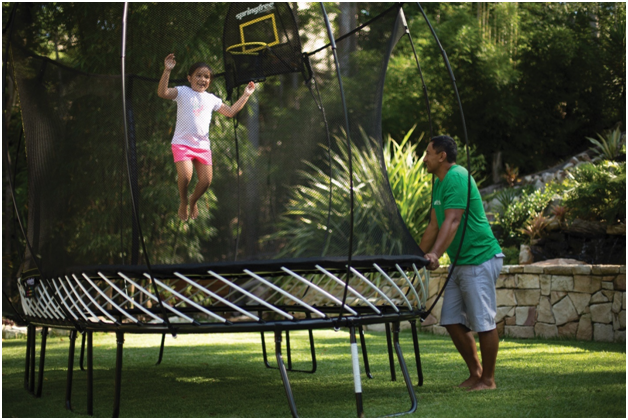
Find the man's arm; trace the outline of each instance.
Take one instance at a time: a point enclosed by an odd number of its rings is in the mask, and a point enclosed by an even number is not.
[[[424,253],[430,252],[430,251],[436,240],[439,231],[436,216],[435,211],[432,207],[431,214],[429,223],[423,235],[419,246]]]
[[[465,210],[463,209],[445,209],[445,219],[442,223],[432,247],[425,256],[431,263],[426,267],[431,270],[438,268],[438,259],[442,256],[454,239],[458,228]],[[424,234],[424,240],[421,241],[422,246],[424,244],[425,236]],[[427,248],[420,247],[424,250]],[[428,242],[425,243],[427,246]]]

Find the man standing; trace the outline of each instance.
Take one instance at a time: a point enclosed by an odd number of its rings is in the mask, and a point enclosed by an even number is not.
[[[471,196],[466,230],[457,262],[445,291],[441,314],[441,325],[445,326],[454,344],[468,366],[470,376],[458,386],[471,390],[496,389],[494,376],[499,340],[495,322],[496,308],[496,281],[500,273],[504,256],[487,220],[475,181],[471,177]],[[439,267],[439,259],[446,251],[453,263],[460,246],[467,202],[469,175],[466,169],[456,164],[457,146],[450,136],[438,136],[431,139],[426,151],[424,161],[427,171],[436,177],[433,188],[433,200],[430,221],[421,241],[420,246],[429,262],[427,269],[433,270]],[[480,363],[472,330],[478,333],[482,358]]]

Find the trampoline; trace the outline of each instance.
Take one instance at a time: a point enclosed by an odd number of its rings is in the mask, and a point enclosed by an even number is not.
[[[75,339],[83,333],[81,356],[87,350],[88,414],[93,414],[93,332],[115,332],[118,340],[113,416],[120,415],[124,334],[200,334],[226,332],[261,332],[263,357],[268,367],[264,331],[275,334],[275,356],[292,416],[298,415],[282,353],[282,342],[294,330],[309,330],[313,374],[316,369],[313,329],[348,328],[358,416],[364,415],[357,334],[368,374],[363,327],[372,324],[386,324],[391,360],[393,348],[404,377],[412,413],[418,404],[399,341],[399,322],[411,322],[419,385],[423,384],[415,322],[426,317],[429,281],[423,254],[402,220],[392,194],[383,157],[381,118],[386,67],[397,42],[412,42],[401,2],[373,6],[374,13],[349,32],[334,35],[324,4],[316,5],[316,18],[304,19],[287,3],[157,3],[99,4],[83,3],[55,10],[64,20],[90,15],[100,23],[91,33],[111,44],[101,61],[86,53],[84,62],[73,64],[39,54],[32,35],[43,15],[41,6],[16,4],[4,34],[10,52],[3,77],[16,86],[21,107],[28,172],[28,218],[21,222],[27,245],[15,286],[19,296],[12,300],[18,317],[28,325],[25,388],[41,396],[47,328],[69,329],[70,341],[66,406],[70,410]],[[177,218],[176,173],[168,151],[177,107],[156,95],[165,55],[175,51],[178,62],[169,86],[187,85],[184,72],[193,61],[207,61],[214,69],[210,91],[227,103],[240,95],[245,84],[254,81],[258,86],[245,109],[233,121],[221,116],[212,118],[210,136],[214,167],[214,182],[200,201],[198,220],[183,222]],[[35,378],[35,327],[43,327],[37,382]],[[146,28],[147,20],[162,25],[157,33]]]

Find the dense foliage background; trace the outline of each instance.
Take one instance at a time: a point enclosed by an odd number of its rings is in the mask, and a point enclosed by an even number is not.
[[[464,108],[470,142],[476,145],[489,163],[501,152],[501,162],[519,168],[521,173],[531,173],[554,165],[562,159],[589,148],[586,138],[621,123],[625,130],[626,107],[625,75],[626,27],[625,3],[425,3],[425,8],[451,63]],[[414,124],[419,122],[417,133],[427,130],[427,119],[422,107],[421,87],[409,45],[402,43],[389,71],[383,130],[397,139]],[[439,53],[422,19],[409,4],[405,9],[410,18],[411,33],[417,46],[430,97],[435,131],[462,137],[461,127],[451,83]]]

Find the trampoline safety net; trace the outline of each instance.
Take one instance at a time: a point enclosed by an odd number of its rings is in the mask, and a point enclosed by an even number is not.
[[[11,72],[19,93],[28,165],[27,237],[33,253],[26,249],[22,271],[24,280],[35,270],[42,281],[42,290],[32,290],[25,280],[20,284],[23,312],[36,319],[137,323],[155,316],[159,293],[172,307],[170,314],[192,323],[191,311],[201,311],[214,322],[226,320],[207,307],[228,307],[255,319],[245,307],[272,303],[275,314],[287,318],[278,308],[294,307],[322,318],[327,316],[310,305],[340,307],[351,287],[353,302],[377,315],[384,306],[399,314],[398,304],[410,308],[409,318],[425,307],[427,283],[418,276],[424,256],[401,218],[390,188],[383,153],[381,114],[386,70],[392,51],[405,32],[401,4],[380,4],[367,27],[335,36],[345,100],[344,104],[335,61],[320,12],[299,14],[287,3],[129,3],[125,21],[121,3],[70,3],[48,10],[45,6],[18,4],[9,34]],[[214,175],[210,188],[198,201],[199,215],[195,220],[180,221],[177,173],[170,146],[177,118],[177,104],[156,95],[166,56],[174,52],[176,59],[169,86],[188,86],[187,71],[194,62],[207,62],[214,71],[209,91],[230,106],[241,96],[248,82],[258,83],[243,110],[233,120],[214,111],[209,130]],[[63,18],[64,50],[54,59],[41,54],[36,35],[41,19]],[[31,297],[46,299],[45,303],[28,302]],[[95,49],[89,40],[99,40]]]
[[[119,61],[121,5],[74,4],[67,12],[79,15],[89,10],[113,20],[102,24],[96,36],[110,40],[109,51],[97,62],[82,63],[83,71],[40,56],[29,50],[28,40],[38,16],[26,7],[19,8],[11,47],[27,145],[29,175],[28,234],[35,254],[40,256],[42,275],[66,274],[69,267],[145,264],[133,216],[131,196],[135,196],[150,263],[176,265],[293,258],[344,257],[348,254],[350,199],[345,120],[330,46],[308,56],[301,53],[294,15],[287,4],[274,3],[278,13],[252,13],[248,3],[229,7],[213,3],[183,4],[130,4],[126,47],[128,147],[125,142]],[[368,28],[337,41],[338,55],[348,58],[346,69],[342,69],[351,136],[355,201],[352,256],[420,255],[419,249],[401,219],[389,186],[382,153],[381,108],[386,68],[392,48],[403,33],[397,8],[393,8]],[[183,223],[178,218],[177,176],[170,149],[176,118],[176,103],[157,97],[157,84],[163,70],[163,58],[174,51],[177,61],[169,86],[189,85],[185,77],[191,62],[207,61],[216,74],[209,91],[226,101],[228,89],[235,89],[237,100],[243,83],[264,78],[235,122],[214,112],[210,134],[213,163],[213,183],[199,203],[199,219]],[[266,46],[251,43],[227,50],[232,46],[267,37]],[[144,21],[161,23],[159,31],[144,27]],[[258,63],[241,69],[236,61],[243,59]],[[223,26],[216,16],[226,16],[223,44]]]

